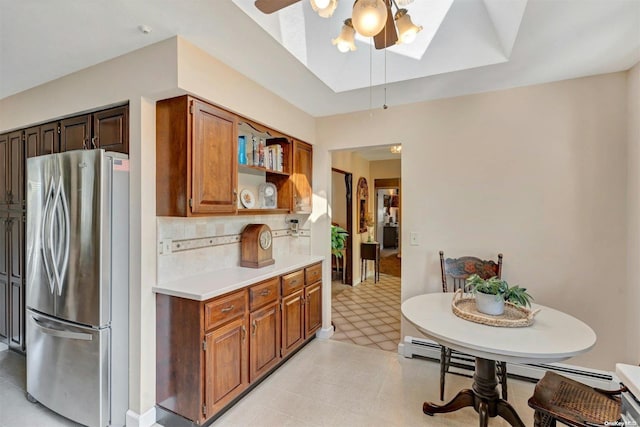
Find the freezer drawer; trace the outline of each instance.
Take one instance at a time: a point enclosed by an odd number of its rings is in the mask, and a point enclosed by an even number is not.
[[[91,329],[58,320],[27,310],[27,392],[34,398],[45,406],[58,413],[79,423],[92,427],[102,427],[109,425],[109,365],[108,361],[110,337],[110,328]]]

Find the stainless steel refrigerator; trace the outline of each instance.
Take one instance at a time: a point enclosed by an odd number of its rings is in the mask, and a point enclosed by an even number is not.
[[[79,150],[27,159],[27,244],[26,248],[27,362],[27,397],[74,421],[89,426],[125,425],[125,416],[128,406],[129,232],[129,165],[127,156],[102,150]]]

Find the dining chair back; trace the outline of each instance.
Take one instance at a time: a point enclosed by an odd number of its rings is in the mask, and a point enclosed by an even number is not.
[[[570,426],[579,427],[586,427],[606,425],[624,425],[624,422],[619,421],[621,417],[621,402],[618,395],[626,390],[625,386],[618,390],[604,390],[591,387],[550,371],[536,384],[533,396],[528,401],[528,405],[534,409],[534,427],[555,427],[557,421]]]
[[[467,278],[475,273],[483,279],[488,279],[494,276],[501,279],[503,254],[499,253],[497,262],[490,260],[483,260],[479,258],[471,256],[465,256],[458,258],[444,258],[444,251],[439,251],[440,258],[442,285],[442,292],[454,292],[461,288],[464,292]],[[476,360],[473,356],[454,350],[441,345],[440,372],[440,399],[444,401],[445,381],[446,374],[449,373],[451,366],[458,367],[463,367]],[[507,400],[507,369],[506,362],[496,362],[496,370],[501,389],[502,399]],[[460,375],[465,375],[460,372],[451,372]]]
[[[498,262],[491,260],[482,260],[476,257],[468,256],[457,258],[444,258],[444,252],[440,251],[440,259],[442,279],[442,288],[443,292],[454,292],[465,287],[466,281],[471,275],[476,274],[486,280],[494,276],[501,279],[503,254],[498,254]]]

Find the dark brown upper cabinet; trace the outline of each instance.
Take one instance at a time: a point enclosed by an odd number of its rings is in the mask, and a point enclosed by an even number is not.
[[[128,106],[123,106],[97,112],[93,114],[93,141],[96,147],[111,151],[125,153],[129,153],[129,110]]]
[[[54,122],[32,127],[25,130],[25,138],[26,142],[27,158],[42,155],[46,155],[60,152],[60,142],[58,121]]]
[[[0,205],[17,205],[24,206],[24,181],[25,159],[25,144],[23,138],[23,131],[21,130],[5,134],[0,136],[0,166],[3,170],[0,174]]]
[[[60,136],[61,152],[82,149],[98,148],[91,140],[91,114],[87,114],[66,119],[60,121]]]

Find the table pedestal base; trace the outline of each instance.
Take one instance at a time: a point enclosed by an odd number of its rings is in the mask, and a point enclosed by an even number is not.
[[[479,415],[479,427],[487,427],[489,418],[499,416],[506,420],[511,426],[518,427],[526,427],[513,407],[507,401],[500,399],[497,387],[497,381],[495,361],[480,358],[476,358],[476,365],[472,389],[466,389],[461,391],[449,402],[444,405],[438,405],[428,402],[423,403],[423,412],[428,415],[433,415],[439,413],[444,413],[453,412],[466,407],[473,407]]]

